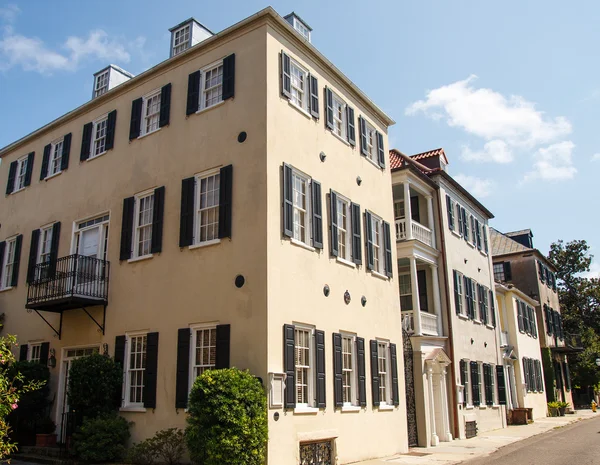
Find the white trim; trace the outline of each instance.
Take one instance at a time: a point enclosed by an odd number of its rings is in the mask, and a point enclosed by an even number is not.
[[[86,161],[91,160],[103,155],[108,151],[104,148],[104,150],[96,155],[95,152],[95,147],[97,126],[102,122],[106,121],[104,138],[104,143],[106,147],[106,139],[108,132],[108,113],[96,118],[92,123],[92,132],[90,144],[89,156]]]
[[[154,255],[151,253],[149,254],[133,258],[127,260],[127,263],[133,263],[150,259],[152,259]]]
[[[131,244],[132,256],[127,262],[135,261],[138,259],[152,258],[152,233],[154,218],[155,188],[151,188],[134,195],[134,204],[133,225],[132,242]],[[141,226],[139,223],[141,201],[145,199],[151,199],[150,216],[150,222]],[[140,256],[138,248],[140,239],[140,230],[142,227],[150,230],[150,240],[148,249],[148,253],[141,255]]]
[[[309,117],[311,117],[309,110],[310,94],[310,86],[309,77],[310,73],[308,69],[302,65],[295,59],[288,55],[290,60],[290,97],[288,101],[294,106],[299,109],[304,113],[308,114]],[[295,102],[293,94],[295,87],[293,84],[294,76],[292,71],[292,67],[296,68],[302,73],[303,77],[304,86],[302,98],[302,101],[300,105]]]
[[[188,389],[188,396],[192,388],[196,378],[194,375],[195,361],[195,356],[197,341],[197,336],[196,332],[200,330],[215,330],[215,363],[216,365],[216,329],[220,322],[216,321],[214,322],[210,322],[191,324],[189,325],[190,333],[190,346],[188,366],[188,380],[189,384]],[[209,367],[214,367],[215,365],[209,363],[205,369],[212,369]],[[210,349],[210,340],[208,346]]]
[[[12,286],[8,286],[10,287],[2,288],[0,289],[0,293],[11,290],[12,289],[14,288]]]
[[[385,403],[386,404],[381,404],[378,406],[378,410],[381,411],[391,411],[395,409],[394,405]]]
[[[130,376],[131,346],[132,348],[131,338],[147,336],[149,332],[148,330],[142,330],[138,331],[125,332],[125,349],[124,372],[124,378],[123,386],[124,392],[122,397],[123,401],[123,404],[121,408],[130,409],[144,409],[143,400],[143,394],[145,386],[145,378],[144,380],[144,384],[141,391],[142,399],[140,402],[130,402]],[[145,376],[147,367],[143,367],[143,371]],[[147,341],[146,343],[146,355],[147,353]]]
[[[210,246],[219,244],[221,243],[221,239],[214,239],[212,240],[188,246],[188,249],[191,250]]]
[[[319,408],[313,407],[309,407],[301,406],[299,407],[295,407],[293,411],[294,414],[318,414],[319,410]]]
[[[370,273],[374,276],[378,278],[383,280],[388,281],[391,279],[385,275],[382,274],[376,271],[372,270],[370,270]]]
[[[25,180],[28,167],[28,159],[29,155],[28,154],[21,157],[16,160],[17,162],[14,181],[13,188],[11,195],[18,192],[23,190],[29,186],[25,186]],[[23,174],[23,186],[17,187],[21,169],[25,163],[25,170]]]
[[[200,69],[199,97],[198,107],[199,109],[197,113],[211,108],[216,106],[224,102],[222,97],[223,85],[224,57],[207,65]],[[206,91],[205,84],[205,74],[218,68],[218,67],[222,67],[221,74],[221,78],[220,83],[215,85],[213,88],[221,87],[221,99],[218,101],[206,107],[205,100],[205,95]]]
[[[147,411],[148,410],[144,407],[136,407],[130,406],[132,407],[120,407],[119,410],[121,412],[136,412],[143,413]]]
[[[47,168],[46,175],[44,179],[45,180],[49,179],[62,172],[62,162],[64,142],[64,136],[56,139],[50,143],[50,151]],[[56,158],[56,148],[60,143],[60,155]],[[52,172],[52,168],[55,161],[58,159],[56,171]]]
[[[314,252],[317,250],[312,246],[308,245],[303,242],[296,239],[292,237],[290,240],[291,244],[292,244],[310,251]]]
[[[348,260],[338,257],[336,257],[336,262],[340,263],[347,266],[351,268],[356,268],[356,264]]]
[[[315,326],[293,323],[295,340],[294,348],[295,365],[297,368],[296,357],[298,353],[297,349],[298,339],[296,336],[296,331],[303,331],[308,332],[309,336],[308,347],[308,366],[306,383],[307,385],[307,403],[302,403],[298,402],[297,394],[298,390],[298,381],[297,370],[295,373],[295,383],[294,387],[296,406],[293,413],[311,413],[318,412],[319,408],[312,405],[317,403],[315,399],[316,363],[316,353]]]
[[[158,128],[145,134],[139,136],[137,139],[141,139],[151,135],[161,130],[163,128],[159,127]]]
[[[192,22],[188,22],[188,23],[173,31],[172,30],[172,35],[171,50],[170,57],[176,56],[186,51],[191,47],[192,33],[193,31]],[[187,28],[187,40],[181,41],[176,45],[175,42],[176,38],[176,34],[186,30]],[[176,53],[175,49],[177,48],[181,48]],[[181,36],[185,37],[185,33],[179,35]]]
[[[215,224],[217,229],[215,233],[215,237],[204,241],[200,241],[201,234],[200,211],[201,184],[202,180],[210,177],[219,176],[219,187],[220,185],[220,174],[221,166],[198,173],[194,174],[194,195],[193,218],[193,242],[189,247],[212,245],[220,242],[220,238],[218,237],[219,219],[220,197],[216,203],[210,207],[212,209],[217,208],[216,219],[216,223],[213,223],[213,229]],[[220,188],[214,189],[212,190],[218,195],[220,195]]]
[[[312,120],[312,116],[308,111],[303,109],[294,103],[289,99],[288,100],[288,104],[307,118],[307,119]]]
[[[202,108],[196,111],[195,114],[205,113],[206,112],[210,110],[220,106],[224,104],[225,102],[225,100],[221,100],[221,101],[215,104],[205,108]]]
[[[161,104],[162,88],[158,88],[148,93],[142,97],[142,106],[140,126],[140,135],[138,138],[151,134],[161,129],[160,126],[160,110]],[[156,128],[148,131],[146,128],[148,116],[146,115],[148,108],[148,102],[152,99],[158,96],[158,110],[156,113],[152,114],[150,118],[156,117]]]
[[[352,368],[350,390],[351,402],[343,402],[342,411],[353,411],[353,409],[359,410],[361,409],[359,401],[358,386],[358,372],[357,357],[356,342],[357,334],[355,333],[340,331],[342,347],[341,345],[342,359],[342,392],[344,384],[343,375],[344,360],[343,362],[344,352],[344,338],[350,339],[351,357],[351,364]],[[343,397],[343,391],[342,393],[342,399]]]
[[[360,412],[362,408],[363,407],[352,405],[344,405],[346,406],[342,406],[341,409],[342,413],[351,412]]]

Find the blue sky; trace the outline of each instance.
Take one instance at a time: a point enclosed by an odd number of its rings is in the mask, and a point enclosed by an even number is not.
[[[552,240],[586,239],[600,257],[597,175],[600,169],[600,148],[597,135],[600,124],[599,40],[600,2],[522,1],[487,2],[473,1],[368,1],[340,0],[295,2],[274,0],[271,4],[282,16],[294,10],[313,27],[313,44],[398,122],[390,131],[390,145],[408,154],[443,146],[450,160],[449,172],[469,189],[497,216],[490,224],[504,232],[530,227],[534,233],[534,245],[546,254]],[[93,73],[111,62],[137,74],[168,57],[169,37],[168,28],[193,15],[215,33],[269,5],[256,0],[230,0],[226,2],[134,0],[60,1],[27,0],[0,3],[0,146],[6,145],[90,99]]]

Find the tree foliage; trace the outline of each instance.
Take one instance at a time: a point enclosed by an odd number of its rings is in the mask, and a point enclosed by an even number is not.
[[[96,463],[101,462],[109,462],[119,460],[124,457],[126,450],[126,444],[130,436],[129,428],[130,424],[122,417],[114,413],[103,414],[94,418],[86,418],[81,426],[75,433],[73,437],[73,453],[77,458],[86,462]]]

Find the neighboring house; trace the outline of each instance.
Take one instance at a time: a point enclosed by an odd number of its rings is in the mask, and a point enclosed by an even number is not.
[[[410,335],[410,343],[405,342],[405,365],[407,369],[406,380],[409,440],[422,446],[437,445],[439,441],[450,441],[453,437],[462,438],[505,426],[504,403],[504,382],[499,342],[487,226],[492,214],[446,172],[448,160],[442,148],[409,157],[394,149],[390,153],[395,212],[400,296],[404,330]]]
[[[567,354],[575,350],[566,343],[556,283],[556,268],[541,252],[533,247],[533,233],[528,229],[504,234],[491,228],[491,242],[494,266],[494,273],[497,283],[512,284],[526,295],[538,302],[535,308],[535,318],[537,322],[539,344],[541,349],[547,399],[568,402],[572,408],[573,404]]]
[[[6,314],[5,331],[39,347],[29,358],[48,357],[56,363],[50,385],[56,398],[52,415],[60,427],[68,406],[64,384],[72,359],[95,352],[113,355],[124,367],[121,415],[133,423],[132,440],[137,442],[168,426],[185,427],[187,396],[196,376],[208,369],[232,366],[248,370],[261,379],[269,395],[269,433],[268,460],[270,464],[312,463],[317,453],[325,464],[348,463],[407,451],[404,391],[401,320],[397,289],[396,249],[392,245],[393,204],[386,132],[393,121],[307,41],[311,29],[295,14],[284,19],[268,8],[214,35],[192,19],[172,29],[171,58],[135,77],[112,66],[96,75],[94,99],[1,150],[0,183],[8,188],[0,203],[3,247],[0,306]]]
[[[497,282],[495,286],[501,331],[500,344],[503,352],[505,371],[507,402],[507,415],[510,420],[513,410],[521,408],[532,409],[532,419],[545,417],[547,413],[547,405],[542,365],[542,357],[539,342],[539,332],[535,309],[540,303],[526,295],[512,284],[504,284]]]

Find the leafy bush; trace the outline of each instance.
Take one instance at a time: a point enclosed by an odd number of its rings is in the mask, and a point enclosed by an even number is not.
[[[123,457],[126,451],[125,445],[130,436],[129,428],[130,424],[123,418],[114,413],[102,415],[96,418],[86,418],[81,427],[73,434],[73,452],[76,457],[81,460],[94,463],[119,460]]]
[[[86,417],[90,418],[116,411],[119,406],[119,402],[122,383],[122,368],[110,358],[96,353],[88,356],[73,360],[69,373],[68,394],[70,408],[79,413],[81,418]]]
[[[178,465],[185,451],[185,435],[182,430],[175,428],[170,428],[157,432],[155,436],[135,445],[129,450],[128,461],[137,465],[152,465],[157,458],[161,458],[160,462],[170,465]]]
[[[264,463],[267,440],[267,416],[266,395],[260,382],[247,371],[232,369],[210,370],[206,371],[196,379],[189,397],[186,439],[191,458],[194,462],[206,465],[260,465]]]

